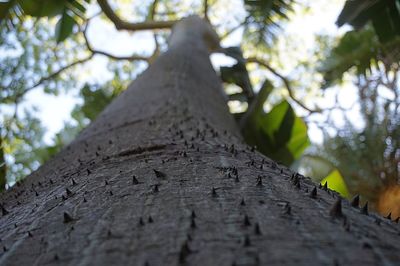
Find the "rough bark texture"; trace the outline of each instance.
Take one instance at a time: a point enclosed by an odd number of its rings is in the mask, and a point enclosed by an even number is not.
[[[307,178],[298,175],[253,151],[243,143],[237,128],[227,109],[220,82],[211,66],[206,48],[191,42],[174,46],[162,56],[117,99],[68,147],[20,184],[1,195],[3,213],[0,222],[1,265],[397,265],[400,260],[399,229],[397,224],[373,214],[362,214],[358,207],[352,207],[346,200],[339,206],[337,193],[317,187]]]

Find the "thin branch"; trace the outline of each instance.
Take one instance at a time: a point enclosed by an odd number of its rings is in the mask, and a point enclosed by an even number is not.
[[[90,60],[94,55],[95,54],[90,54],[90,55],[86,57],[73,62],[60,68],[56,71],[52,73],[45,77],[40,78],[37,82],[30,87],[29,87],[25,89],[21,92],[17,94],[13,97],[7,97],[2,100],[3,101],[13,98],[15,103],[18,103],[25,94],[39,86],[43,83],[54,78],[60,74],[64,71],[76,65],[84,63]]]
[[[117,56],[107,52],[98,50],[92,47],[92,46],[89,41],[87,34],[87,32],[89,24],[89,19],[85,25],[84,30],[82,31],[85,42],[87,48],[92,54],[93,55],[98,54],[106,56],[114,60],[125,60],[132,61],[136,60],[149,62],[149,57],[142,56],[134,54],[129,56]]]
[[[159,0],[154,0],[152,5],[151,8],[149,19],[150,18],[153,22],[157,13],[158,1]]]
[[[204,1],[203,5],[204,3],[203,9],[204,7],[203,11],[204,17],[208,22],[209,20],[208,13],[208,9],[209,5],[208,4],[208,0],[204,0]]]
[[[169,29],[178,21],[150,21],[134,23],[128,22],[121,19],[113,10],[109,4],[107,0],[97,0],[98,3],[101,9],[104,13],[113,23],[118,30],[127,30],[131,31],[148,30],[165,29]]]
[[[226,38],[231,34],[246,24],[247,24],[248,20],[249,17],[246,17],[242,22],[235,26],[231,29],[224,33],[220,38],[220,40],[224,40]]]
[[[155,48],[152,54],[149,59],[149,63],[153,62],[158,56],[160,53],[160,45],[158,40],[158,36],[156,32],[153,32],[153,37],[155,45]],[[157,14],[158,2],[159,2],[158,0],[154,0],[150,10],[149,19],[154,21]]]
[[[246,59],[247,63],[256,63],[264,67],[273,74],[280,79],[284,84],[288,92],[290,98],[297,104],[304,109],[311,113],[320,113],[322,110],[319,108],[315,109],[311,109],[303,104],[301,101],[297,100],[295,96],[294,95],[293,90],[290,83],[288,79],[279,73],[273,68],[264,61],[258,58],[254,57],[250,57]]]
[[[36,83],[31,87],[27,88],[25,91],[25,93],[35,88],[40,85],[44,82],[50,80],[54,78],[60,74],[64,71],[76,65],[84,63],[92,59],[93,55],[94,54],[90,54],[90,55],[86,57],[73,62],[60,68],[56,71],[45,77],[43,77]]]

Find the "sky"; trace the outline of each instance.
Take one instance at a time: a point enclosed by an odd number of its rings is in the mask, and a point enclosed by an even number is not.
[[[300,49],[297,53],[307,55],[307,50],[313,47],[315,34],[320,33],[336,35],[341,34],[347,30],[346,28],[338,29],[334,23],[342,7],[344,0],[335,0],[331,1],[321,0],[317,0],[311,1],[303,0],[298,2],[306,3],[311,7],[306,15],[294,15],[285,27],[287,33],[293,35],[296,39],[297,45]],[[52,143],[53,135],[62,129],[65,121],[70,121],[70,114],[75,105],[80,102],[77,90],[71,90],[67,93],[64,92],[57,96],[45,94],[40,88],[32,91],[26,95],[26,100],[21,109],[34,105],[39,107],[38,116],[47,130],[45,137],[46,143]],[[99,19],[95,19],[89,29],[88,35],[91,42],[95,48],[103,50],[119,55],[128,55],[133,52],[144,53],[148,53],[153,49],[154,45],[152,35],[148,32],[141,32],[132,34],[124,32],[117,32],[112,25]],[[106,69],[107,60],[101,56],[96,56],[91,62],[79,68],[75,73],[79,73],[81,81],[87,80],[100,82],[105,80],[111,78],[110,74]],[[231,46],[240,45],[241,33],[241,28],[222,42],[222,46]],[[217,70],[220,65],[232,64],[233,61],[221,55],[213,55],[211,58],[214,66]],[[319,143],[323,140],[321,133],[316,127],[311,124],[309,128],[310,138],[315,142]],[[283,69],[280,69],[283,74],[290,75],[291,69],[295,67],[294,62],[288,57],[287,63]],[[345,95],[341,95],[342,100],[345,105],[350,105],[352,99],[355,100],[355,96],[349,96],[350,90],[346,90]],[[326,106],[332,104],[329,100],[320,100],[319,104]],[[238,5],[243,1],[233,0],[230,5]],[[337,120],[340,125],[340,115],[337,115]],[[282,47],[282,49],[287,49],[287,47]]]

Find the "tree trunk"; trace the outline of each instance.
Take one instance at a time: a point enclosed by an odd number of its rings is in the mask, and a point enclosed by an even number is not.
[[[398,265],[400,259],[399,230],[397,224],[373,214],[367,214],[345,201],[340,205],[339,196],[331,191],[318,188],[308,178],[298,175],[245,146],[233,119],[228,111],[220,82],[210,63],[207,49],[210,35],[203,39],[205,33],[196,29],[197,35],[185,28],[193,19],[186,19],[173,32],[182,32],[173,38],[171,47],[119,97],[70,145],[20,184],[1,195],[3,215],[0,220],[1,265],[256,265]]]

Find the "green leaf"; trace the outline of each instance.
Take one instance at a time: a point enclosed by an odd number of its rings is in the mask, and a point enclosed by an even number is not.
[[[283,101],[272,108],[270,112],[262,117],[260,123],[261,121],[262,128],[266,134],[275,140],[278,138],[280,139],[280,144],[285,142],[290,136],[288,138],[286,130],[290,134],[293,124],[293,111],[291,107],[287,101]],[[279,136],[279,133],[283,133],[285,136]]]
[[[282,102],[272,108],[272,109],[269,113],[261,115],[258,120],[259,126],[259,134],[261,137],[259,140],[259,149],[265,154],[273,159],[280,161],[289,166],[294,160],[299,158],[303,152],[310,144],[307,133],[307,128],[305,123],[300,118],[296,116],[290,104],[286,101],[282,101]]]
[[[381,13],[376,15],[372,18],[372,23],[375,31],[379,38],[380,42],[385,43],[389,42],[389,41],[394,39],[396,36],[400,36],[400,15],[399,11],[396,7],[394,1],[389,1],[391,6],[379,11]]]
[[[11,0],[7,2],[0,2],[0,21],[6,17],[8,15],[10,8],[12,8],[15,3],[15,1],[13,0]]]
[[[328,188],[337,192],[343,197],[345,198],[349,198],[350,195],[345,182],[344,181],[342,176],[338,170],[337,169],[333,171],[327,176],[321,182],[322,185],[326,183],[327,181]]]
[[[76,0],[71,2],[74,7],[80,11],[80,12],[85,13],[86,9],[85,6],[84,6],[77,1]]]
[[[26,15],[30,15],[36,17],[42,17],[46,16],[51,17],[60,14],[64,11],[65,5],[67,1],[65,0],[19,0],[18,2]]]
[[[347,23],[353,26],[357,30],[358,30],[365,26],[368,22],[372,21],[375,31],[379,37],[380,41],[384,43],[389,41],[400,35],[400,14],[399,1],[388,1],[381,0],[377,1],[353,0],[347,0],[336,22],[339,27]]]
[[[84,15],[86,11],[86,7],[82,5],[82,4],[75,0],[74,1],[68,2],[67,1],[67,5],[68,9],[72,11],[73,13],[82,18],[84,18]]]
[[[223,52],[224,52],[225,55],[231,57],[235,59],[239,62],[245,63],[245,60],[243,56],[243,53],[240,47],[238,46],[233,46],[235,47],[230,47],[224,48]]]
[[[228,67],[221,67],[220,70],[221,78],[224,82],[231,83],[235,84],[242,88],[244,95],[250,99],[254,96],[254,94],[252,86],[246,66],[246,60],[244,59],[242,51],[240,47],[229,47],[224,49],[224,53],[229,56],[237,60],[237,62],[235,65]]]
[[[360,31],[349,31],[342,37],[336,47],[332,49],[328,57],[324,60],[319,68],[319,70],[324,76],[325,83],[324,88],[328,87],[342,80],[343,74],[353,68],[356,70],[357,74],[365,74],[371,67],[373,60],[378,61],[378,57],[380,53],[381,49],[378,39],[372,28],[367,28]]]
[[[234,101],[247,102],[248,99],[246,97],[243,93],[234,93],[236,94],[232,94],[228,95],[228,97],[230,101]]]
[[[56,29],[55,34],[56,32],[56,37],[57,43],[59,43],[63,41],[72,33],[74,25],[76,24],[76,22],[73,17],[68,14],[67,10],[64,10],[64,11],[61,18],[59,20],[56,25]]]
[[[294,123],[295,119],[295,115],[293,110],[289,104],[288,107],[284,117],[283,118],[278,130],[274,132],[274,137],[276,141],[276,145],[278,146],[282,146],[286,144],[290,139],[292,134],[292,130]]]
[[[224,82],[231,83],[235,84],[242,88],[245,91],[249,90],[251,86],[247,70],[245,66],[245,64],[239,63],[236,64],[230,67],[222,67],[220,68],[221,78]]]
[[[245,36],[252,41],[262,44],[270,45],[276,36],[278,31],[280,22],[287,20],[288,18],[287,14],[293,11],[293,6],[298,1],[292,0],[244,0],[244,5],[247,11],[249,16],[247,22],[244,26]]]
[[[287,142],[287,147],[291,154],[293,155],[294,159],[298,159],[303,153],[306,148],[311,144],[308,137],[307,130],[308,132],[307,127],[305,123],[301,118],[297,117],[296,117],[293,125],[291,137],[288,143]]]

